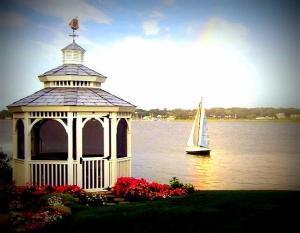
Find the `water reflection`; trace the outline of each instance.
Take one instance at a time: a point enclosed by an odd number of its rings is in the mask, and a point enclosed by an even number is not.
[[[300,124],[295,124],[271,122],[209,122],[208,132],[210,137],[210,144],[212,151],[210,156],[204,156],[186,155],[184,150],[192,122],[164,122],[134,122],[133,127],[133,175],[163,182],[168,182],[171,177],[175,176],[184,182],[193,183],[198,189],[300,189],[300,144],[297,142],[300,137]]]

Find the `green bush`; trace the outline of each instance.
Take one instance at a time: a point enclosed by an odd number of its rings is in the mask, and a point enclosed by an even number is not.
[[[173,178],[169,180],[171,181],[169,181],[170,185],[173,189],[178,188],[182,188],[184,186],[183,183],[181,183],[177,177],[171,177]]]
[[[195,190],[194,186],[191,184],[185,184],[181,183],[177,177],[172,177],[169,182],[170,182],[170,186],[174,189],[178,188],[182,188],[186,190],[189,194],[194,192]]]
[[[195,192],[195,189],[193,185],[191,184],[186,184],[182,187],[187,191],[188,194]]]
[[[1,151],[0,152],[0,185],[5,184],[11,184],[12,182],[12,169],[9,163],[10,163],[10,160],[7,154],[6,154]]]
[[[79,202],[84,205],[92,207],[102,206],[106,204],[106,198],[100,194],[92,193],[83,192],[79,194],[78,199],[79,197]]]
[[[66,193],[51,193],[49,194],[45,195],[41,198],[44,200],[50,205],[55,205],[55,203],[58,205],[63,205],[71,207],[78,204],[80,199],[76,198],[70,194]]]

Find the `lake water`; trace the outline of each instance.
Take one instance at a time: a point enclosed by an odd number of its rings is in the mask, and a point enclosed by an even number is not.
[[[185,147],[193,122],[143,121],[134,121],[132,135],[132,151],[133,155],[132,168],[133,176],[166,183],[174,176],[178,177],[181,181],[191,183],[200,189],[295,189],[300,190],[300,123],[267,121],[208,121],[208,128],[209,140],[212,151],[209,157],[194,156],[185,154]],[[7,152],[11,152],[11,126],[10,121],[0,121],[0,147]]]

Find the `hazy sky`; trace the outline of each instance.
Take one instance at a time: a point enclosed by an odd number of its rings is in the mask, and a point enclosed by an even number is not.
[[[0,108],[1,108],[42,88],[37,76],[62,64],[61,49],[71,42],[69,21],[78,15],[80,27],[77,33],[81,36],[75,41],[87,50],[85,57],[85,65],[108,77],[102,88],[123,98],[142,108],[195,108],[203,95],[208,107],[229,107],[233,106],[246,107],[300,107],[300,6],[299,1],[290,1],[242,0],[238,1],[224,0],[209,1],[185,0],[141,0],[137,1],[115,0],[13,0],[0,2],[0,40],[1,46],[0,61]]]

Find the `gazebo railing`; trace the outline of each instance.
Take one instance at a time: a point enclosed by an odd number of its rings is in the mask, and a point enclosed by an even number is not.
[[[126,157],[122,158],[118,158],[117,161],[117,177],[130,177],[131,175],[131,158],[129,157]]]
[[[113,162],[102,157],[94,157],[92,158],[82,158],[82,163],[77,163],[77,161],[73,161],[72,165],[73,167],[73,184],[77,185],[78,175],[78,166],[82,166],[82,184],[82,188],[88,191],[97,191],[105,189],[113,185]],[[68,163],[66,160],[62,161],[52,160],[32,160],[28,161],[29,171],[29,183],[32,185],[42,186],[49,185],[53,186],[68,185]],[[125,157],[123,158],[118,158],[116,162],[117,162],[116,173],[117,178],[120,177],[131,177],[131,157]],[[15,161],[15,168],[19,169],[23,168],[25,164],[20,160]]]
[[[36,185],[40,186],[49,185],[53,186],[66,185],[68,182],[68,166],[67,161],[61,161],[41,160],[33,160],[29,162],[30,182],[32,185]]]
[[[108,172],[109,168],[108,161],[106,158],[100,157],[94,157],[90,158],[82,158],[82,188],[88,191],[96,191],[101,190],[108,187]]]

